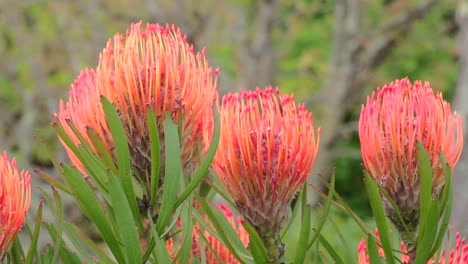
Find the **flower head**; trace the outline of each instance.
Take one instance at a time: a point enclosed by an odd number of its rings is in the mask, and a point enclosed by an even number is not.
[[[441,151],[446,158],[449,165],[453,170],[460,157],[463,143],[462,132],[462,118],[457,114],[452,112],[449,104],[442,97],[441,93],[435,94],[429,84],[417,81],[413,84],[407,79],[402,79],[385,86],[368,97],[366,105],[362,107],[359,123],[359,134],[364,165],[371,175],[393,200],[400,211],[406,223],[413,231],[419,222],[419,174],[416,142],[420,142],[429,153],[433,173],[432,182],[434,191],[440,189],[445,183],[440,156]],[[386,200],[386,212],[394,224],[401,230],[398,217]]]
[[[7,153],[5,151],[4,154],[0,156],[0,260],[3,259],[10,249],[15,238],[21,227],[29,208],[31,197],[30,176],[29,172],[24,170],[19,174],[16,165],[16,161],[14,157],[10,163]]]
[[[97,69],[82,72],[72,87],[68,101],[60,103],[60,110],[56,117],[63,126],[66,132],[76,145],[80,144],[80,140],[75,134],[70,123],[74,126],[95,152],[96,150],[92,140],[87,136],[89,128],[95,133],[112,154],[114,141],[109,130],[100,101],[101,97],[107,98],[116,108],[125,130],[130,149],[133,167],[139,177],[144,178],[149,174],[151,166],[149,136],[147,120],[147,112],[150,107],[155,113],[159,128],[160,142],[164,142],[162,125],[167,111],[181,130],[181,152],[183,165],[186,172],[191,172],[196,164],[202,139],[204,122],[211,122],[213,101],[217,98],[216,72],[208,65],[204,51],[195,54],[192,47],[187,41],[178,28],[149,23],[143,31],[140,23],[132,25],[125,37],[117,34],[113,40],[109,40],[106,47],[101,53]],[[72,160],[77,167],[84,171],[83,166],[67,147]]]
[[[439,258],[438,262],[436,262],[437,257],[435,256],[430,260],[426,263],[429,264],[468,264],[468,246],[464,237],[462,240],[458,232],[456,235],[456,246],[449,251],[443,250]],[[369,258],[367,250],[366,240],[362,239],[358,246],[358,260],[359,264],[369,264]],[[401,263],[406,263],[410,260],[407,254],[407,250],[405,244],[401,241],[400,248],[402,253],[401,258]],[[384,257],[383,251],[379,246],[379,256]]]
[[[232,254],[226,246],[210,233],[206,230],[202,231],[200,229],[200,223],[194,226],[192,233],[193,240],[192,249],[192,257],[200,258],[201,245],[200,241],[202,240],[210,246],[206,245],[205,244],[204,249],[206,257],[206,263],[219,264],[217,263],[235,264],[240,263]],[[234,218],[232,211],[224,203],[217,206],[219,210],[221,210],[228,221],[235,230],[237,230],[237,233],[244,246],[247,246],[249,242],[249,235],[241,223],[241,217]],[[174,258],[177,252],[174,252],[174,241],[171,237],[166,243],[167,250],[172,253]],[[183,236],[180,233],[179,239]],[[200,237],[204,235],[204,238]]]
[[[221,121],[221,136],[218,149],[213,164],[214,169],[247,222],[251,223],[261,233],[270,232],[277,233],[287,218],[288,206],[310,173],[318,151],[319,138],[314,130],[313,117],[302,104],[296,107],[294,96],[280,95],[278,88],[275,93],[270,86],[263,91],[259,89],[255,91],[243,91],[233,94],[229,94],[224,97],[220,111]]]

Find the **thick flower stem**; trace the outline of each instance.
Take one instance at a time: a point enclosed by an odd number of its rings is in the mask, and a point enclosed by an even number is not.
[[[277,233],[261,233],[259,234],[266,249],[266,251],[269,261],[268,263],[275,264],[279,264],[280,262],[279,260],[281,256],[279,239]]]

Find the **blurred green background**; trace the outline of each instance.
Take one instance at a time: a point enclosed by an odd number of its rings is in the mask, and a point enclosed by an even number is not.
[[[301,0],[289,1],[267,0],[203,0],[197,1],[169,0],[96,0],[65,1],[5,0],[0,3],[0,149],[9,151],[16,156],[23,168],[53,171],[52,165],[35,139],[35,135],[45,140],[61,161],[67,159],[51,127],[52,114],[58,110],[59,100],[67,98],[70,85],[82,69],[96,67],[100,51],[116,32],[124,33],[132,22],[170,23],[179,26],[198,50],[206,46],[211,66],[220,68],[219,93],[270,85],[279,86],[283,93],[295,93],[297,101],[305,103],[314,114],[316,125],[322,127],[321,149],[311,177],[311,183],[318,184],[316,174],[329,175],[331,167],[336,167],[337,190],[362,217],[370,219],[370,211],[362,179],[362,169],[357,124],[361,104],[373,90],[398,78],[408,77],[412,80],[428,80],[434,89],[442,92],[446,100],[454,101],[454,108],[466,116],[466,85],[460,81],[465,50],[462,38],[466,23],[466,1],[408,0]],[[350,239],[347,246],[354,252],[362,233],[344,216],[334,210],[337,226],[327,225],[328,230],[341,230]],[[456,207],[454,224],[458,230],[466,232],[467,227],[463,207]],[[82,218],[71,205],[68,214],[70,218]],[[456,194],[456,203],[462,204],[467,198]],[[461,174],[459,186],[467,186]],[[466,166],[466,154],[460,163]],[[312,196],[311,203],[318,201]],[[36,176],[35,183],[40,184]]]

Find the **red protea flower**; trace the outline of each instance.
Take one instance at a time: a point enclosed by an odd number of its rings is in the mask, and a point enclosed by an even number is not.
[[[200,241],[203,240],[211,246],[204,245],[204,249],[206,258],[206,263],[211,263],[216,264],[220,263],[231,264],[235,264],[240,263],[232,254],[226,246],[206,230],[201,235],[200,224],[194,226],[192,233],[193,240],[192,249],[192,257],[201,258],[201,246]],[[236,230],[239,237],[243,244],[247,247],[249,242],[249,237],[248,233],[240,222],[242,221],[240,217],[234,218],[232,211],[224,204],[220,204],[218,207],[223,213],[226,218],[233,228]],[[177,252],[174,249],[174,240],[171,238],[166,241],[166,246],[169,252],[173,252],[172,257],[174,258]],[[179,239],[183,236],[180,233]],[[200,237],[204,235],[204,239]]]
[[[29,209],[31,197],[30,175],[29,172],[24,170],[19,173],[18,172],[14,157],[10,163],[7,153],[5,151],[2,157],[0,154],[0,261],[4,258],[10,249],[15,238],[20,229]]]
[[[462,240],[458,232],[456,235],[456,246],[449,251],[443,250],[439,257],[439,261],[436,263],[436,255],[426,263],[429,264],[468,264],[468,246],[464,237]],[[362,239],[358,246],[358,260],[359,264],[370,264],[368,255],[367,250],[366,240]],[[408,263],[409,257],[407,254],[407,250],[404,242],[401,242],[400,247],[401,253],[401,263]],[[383,259],[384,257],[383,251],[379,246],[379,254]],[[446,252],[449,252],[447,257]]]
[[[429,152],[433,174],[433,191],[439,190],[445,183],[440,156],[441,151],[446,158],[449,165],[453,169],[460,158],[463,140],[462,135],[462,118],[451,111],[450,106],[442,97],[441,93],[435,94],[429,84],[417,81],[413,84],[406,78],[394,82],[379,89],[368,98],[366,105],[362,107],[359,123],[359,134],[364,165],[371,175],[393,200],[411,231],[415,231],[419,223],[419,211],[420,203],[419,184],[420,184],[416,143],[421,142],[425,149]],[[386,213],[402,234],[404,228],[389,202],[384,199]]]
[[[259,89],[255,91],[243,91],[233,94],[229,94],[224,97],[220,111],[221,121],[221,136],[218,149],[213,164],[214,169],[247,222],[255,227],[266,244],[274,245],[278,243],[276,235],[287,219],[288,208],[292,200],[307,178],[311,170],[317,154],[319,142],[319,137],[314,130],[313,117],[302,104],[296,107],[294,96],[280,95],[278,88],[275,93],[270,86],[263,91]]]
[[[190,173],[197,164],[201,148],[204,122],[212,122],[212,105],[217,96],[216,73],[207,63],[204,51],[195,54],[192,47],[187,41],[178,28],[149,23],[143,31],[141,22],[133,25],[124,37],[117,33],[113,41],[109,40],[106,47],[101,54],[97,69],[84,71],[73,84],[68,102],[61,102],[59,112],[56,116],[73,142],[77,145],[81,143],[69,123],[73,125],[95,151],[93,143],[87,135],[88,129],[92,129],[112,154],[114,146],[114,141],[109,130],[100,101],[101,97],[105,97],[116,107],[125,130],[130,149],[133,169],[137,177],[143,182],[150,173],[151,163],[150,144],[147,121],[148,106],[155,112],[159,128],[160,141],[162,145],[162,154],[164,154],[164,136],[162,126],[166,111],[181,128],[181,152],[183,165],[186,173]],[[74,164],[84,172],[83,164],[66,148]]]

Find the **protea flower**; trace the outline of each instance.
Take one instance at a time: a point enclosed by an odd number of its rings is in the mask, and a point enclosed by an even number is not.
[[[10,163],[7,153],[5,151],[4,154],[0,156],[0,261],[4,258],[10,249],[18,232],[19,232],[23,222],[29,209],[31,197],[30,175],[29,172],[24,170],[19,173],[18,172],[14,157]]]
[[[437,255],[427,262],[427,264],[468,264],[468,246],[464,237],[462,240],[458,232],[456,235],[456,246],[453,248],[447,250],[443,250],[440,256],[438,261],[436,263]],[[359,264],[370,264],[368,255],[367,250],[366,240],[362,239],[358,246],[358,260]],[[409,259],[410,259],[407,253],[407,250],[404,242],[401,242],[400,247],[401,253],[401,263],[408,263]],[[379,254],[383,259],[384,255],[383,250],[379,247]],[[445,252],[449,252],[448,254]]]
[[[205,229],[204,233],[200,231],[200,223],[194,226],[192,233],[193,240],[192,247],[192,258],[201,258],[201,249],[204,250],[206,258],[206,263],[219,264],[217,263],[236,264],[240,263],[232,254],[226,246]],[[218,209],[222,211],[224,215],[233,228],[236,230],[238,235],[244,246],[247,246],[249,242],[249,237],[248,233],[240,222],[242,221],[240,217],[234,218],[232,211],[224,204],[219,204]],[[174,251],[174,241],[171,237],[166,243],[166,246],[169,252],[172,252],[172,257],[176,256],[177,251]],[[203,249],[201,247],[200,241],[203,240],[210,246],[205,245]],[[178,237],[181,238],[182,234]],[[204,235],[204,238],[200,237]]]
[[[433,195],[444,186],[445,182],[440,156],[441,151],[446,158],[449,165],[453,170],[460,157],[462,148],[462,118],[451,111],[450,106],[442,97],[441,93],[435,94],[429,84],[417,81],[413,84],[406,78],[394,82],[379,89],[367,98],[367,103],[362,108],[359,123],[359,134],[364,165],[374,179],[388,194],[395,203],[410,231],[415,232],[419,223],[420,203],[420,181],[416,143],[420,142],[429,153],[432,169],[432,183]],[[405,242],[409,241],[404,228],[389,201],[383,198],[387,215],[399,230]]]
[[[89,145],[96,151],[92,141],[87,135],[89,129],[95,132],[113,156],[114,143],[100,101],[104,96],[116,107],[125,130],[130,150],[132,169],[139,182],[146,182],[151,170],[151,158],[147,116],[148,106],[155,112],[159,129],[160,141],[162,145],[161,154],[162,160],[160,164],[164,165],[164,133],[162,126],[166,113],[170,114],[174,122],[181,128],[181,155],[184,171],[189,174],[198,163],[201,150],[205,149],[202,140],[204,122],[212,122],[212,105],[217,96],[216,72],[208,66],[204,51],[195,54],[192,47],[187,41],[178,28],[149,23],[143,31],[140,23],[132,25],[125,37],[118,34],[107,43],[107,47],[102,51],[97,69],[83,71],[72,87],[68,102],[60,101],[60,110],[56,117],[75,144],[79,146],[80,142],[69,123],[73,124]],[[71,160],[84,173],[83,165],[67,147]],[[160,175],[164,175],[164,170],[162,166]]]
[[[213,163],[213,167],[241,213],[246,221],[256,229],[270,252],[270,259],[277,260],[280,254],[279,245],[277,234],[287,219],[288,209],[292,200],[307,178],[313,166],[318,150],[320,130],[315,133],[312,114],[307,111],[304,105],[295,105],[294,96],[280,95],[278,88],[275,93],[270,86],[263,91],[258,88],[254,91],[242,91],[238,93],[226,95],[223,99],[220,111],[221,121],[221,136],[218,149]]]

